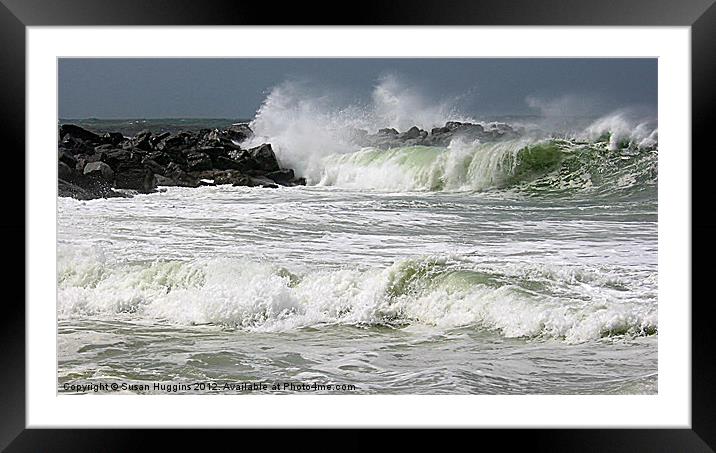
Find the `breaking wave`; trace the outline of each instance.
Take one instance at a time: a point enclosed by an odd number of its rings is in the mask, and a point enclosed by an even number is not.
[[[608,140],[590,143],[550,139],[534,142],[523,139],[481,144],[453,141],[448,148],[418,146],[394,148],[387,150],[365,148],[349,154],[332,155],[323,160],[324,168],[317,184],[365,189],[416,191],[512,189],[531,194],[549,193],[600,192],[618,192],[639,191],[656,187],[658,176],[658,157],[655,148],[622,147],[612,151]]]
[[[550,117],[524,122],[517,121],[512,125],[518,136],[494,141],[464,141],[457,137],[444,147],[408,144],[387,149],[366,148],[357,138],[361,134],[374,133],[382,127],[405,131],[414,126],[427,131],[451,121],[471,122],[489,129],[494,122],[479,121],[460,112],[454,102],[430,103],[418,90],[400,83],[396,77],[385,77],[376,84],[368,104],[340,104],[329,94],[311,91],[301,84],[286,82],[275,87],[268,95],[250,125],[256,133],[247,147],[266,142],[271,143],[281,164],[294,170],[311,184],[379,190],[407,190],[411,191],[515,189],[532,193],[559,192],[618,190],[642,190],[657,185],[658,134],[655,120],[639,117],[627,110],[617,111],[587,123],[577,122],[556,127]],[[588,106],[582,106],[581,114],[588,112]]]
[[[454,256],[401,260],[386,268],[315,270],[300,273],[258,262],[222,259],[199,261],[158,261],[146,263],[115,263],[93,249],[61,249],[58,264],[58,315],[62,318],[130,313],[136,316],[182,324],[211,324],[250,331],[281,331],[329,324],[398,327],[415,324],[431,325],[443,328],[470,327],[496,332],[506,337],[554,338],[573,343],[614,336],[650,335],[657,333],[656,273],[645,272],[629,278],[606,270],[517,263],[494,269]]]

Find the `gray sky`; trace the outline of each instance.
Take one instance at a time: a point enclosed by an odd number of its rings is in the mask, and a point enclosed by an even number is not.
[[[543,114],[575,114],[598,115],[620,108],[632,108],[655,113],[657,104],[657,59],[304,59],[99,59],[59,59],[59,117],[64,118],[154,118],[186,117],[207,118],[252,118],[271,88],[286,81],[299,82],[317,93],[329,93],[340,101],[367,103],[376,84],[387,75],[394,75],[401,83],[424,96],[427,102],[440,102],[453,97],[463,112],[476,115]]]

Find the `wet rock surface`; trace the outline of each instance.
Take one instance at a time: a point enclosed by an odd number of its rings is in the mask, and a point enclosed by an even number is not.
[[[295,177],[293,170],[281,167],[270,144],[244,149],[240,144],[253,135],[248,124],[233,124],[225,129],[202,129],[195,131],[183,131],[173,134],[166,132],[155,135],[150,130],[144,130],[131,137],[126,137],[119,133],[111,132],[101,135],[72,124],[60,124],[58,142],[58,195],[85,200],[99,198],[131,196],[132,192],[151,193],[159,186],[197,187],[204,185],[231,184],[235,186],[266,187],[305,185],[305,179]],[[123,189],[124,193],[114,189]]]

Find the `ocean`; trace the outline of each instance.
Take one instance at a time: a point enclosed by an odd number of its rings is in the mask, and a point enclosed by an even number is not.
[[[58,197],[57,251],[58,393],[92,393],[95,384],[118,384],[125,393],[526,394],[657,394],[658,305],[657,301],[658,153],[654,130],[612,118],[606,121],[611,134],[598,136],[595,126],[583,133],[526,134],[518,138],[490,143],[451,143],[449,147],[411,146],[388,149],[350,148],[333,129],[306,124],[306,117],[277,115],[269,101],[251,122],[258,140],[273,143],[279,161],[307,179],[308,185],[275,189],[222,186],[160,188],[157,193],[86,201]],[[129,136],[144,128],[156,132],[229,126],[238,119],[93,120],[64,120],[98,132],[119,131]]]

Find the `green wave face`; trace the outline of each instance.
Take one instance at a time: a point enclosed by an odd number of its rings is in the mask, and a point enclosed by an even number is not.
[[[508,189],[532,195],[545,194],[566,194],[578,192],[602,193],[619,192],[637,192],[657,187],[657,148],[640,148],[628,141],[621,142],[619,148],[613,150],[608,137],[588,144],[569,140],[552,139],[531,143],[523,139],[493,143],[464,145],[454,144],[447,148],[419,146],[394,148],[386,150],[366,148],[354,153],[330,156],[324,160],[324,170],[319,185],[332,185],[364,189],[418,191],[464,190],[477,191]]]

